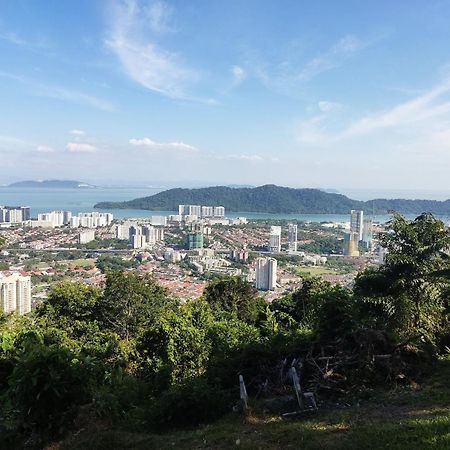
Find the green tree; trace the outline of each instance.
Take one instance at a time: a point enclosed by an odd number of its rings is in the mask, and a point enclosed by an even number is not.
[[[205,372],[211,349],[211,341],[208,335],[208,330],[213,319],[209,305],[201,299],[182,305],[177,310],[165,310],[151,327],[145,330],[138,340],[137,348],[144,363],[144,371],[155,383],[160,389],[169,385],[178,384],[192,378],[198,377]]]
[[[212,282],[207,285],[203,293],[203,297],[209,304],[215,313],[219,313],[224,312],[234,315],[239,319],[251,323],[255,323],[263,317],[266,305],[264,300],[258,295],[258,291],[249,283],[241,278],[236,276],[226,277]]]
[[[331,289],[331,284],[318,277],[303,278],[302,287],[291,294],[276,299],[271,303],[270,308],[274,315],[277,322],[285,329],[291,329],[301,326],[311,328],[314,326],[318,309],[321,303],[321,295]]]
[[[165,309],[170,309],[176,306],[177,302],[169,296],[167,290],[156,283],[153,277],[150,274],[142,275],[132,272],[111,272],[107,274],[106,283],[103,295],[99,300],[99,304],[100,318],[104,325],[115,332],[122,338],[128,340],[133,337],[135,337],[140,330],[152,324]]]
[[[51,289],[47,300],[38,310],[38,315],[45,315],[72,323],[75,321],[92,321],[98,319],[98,303],[102,293],[99,288],[79,282],[66,281],[57,284]]]
[[[411,221],[396,213],[388,224],[387,231],[380,236],[380,242],[387,251],[385,263],[378,268],[371,268],[363,272],[356,278],[355,293],[358,299],[362,317],[371,324],[375,323],[406,336],[425,334],[432,337],[441,326],[444,307],[442,283],[430,275],[448,266],[448,262],[443,253],[450,246],[450,237],[442,221],[438,220],[431,214],[423,214]]]
[[[100,269],[102,273],[106,273],[108,271],[114,271],[127,269],[131,268],[135,268],[138,266],[138,262],[135,259],[131,260],[125,260],[121,257],[108,255],[102,255],[98,257],[96,263],[96,267]]]

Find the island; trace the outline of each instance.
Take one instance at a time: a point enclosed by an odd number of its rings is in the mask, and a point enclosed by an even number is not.
[[[95,188],[96,186],[83,182],[79,181],[71,180],[27,180],[13,183],[8,185],[7,187],[20,188],[35,188],[58,189],[86,189]]]
[[[283,214],[346,214],[353,209],[358,209],[377,214],[384,214],[394,211],[406,214],[419,214],[426,212],[443,215],[450,214],[450,200],[441,201],[433,200],[385,199],[375,199],[367,201],[353,200],[341,194],[327,192],[318,189],[304,188],[300,189],[270,185],[264,185],[259,187],[249,188],[232,188],[225,186],[218,186],[192,189],[180,188],[169,189],[150,196],[122,202],[99,202],[93,207],[101,209],[136,209],[158,211],[177,211],[180,204],[212,205],[219,205],[231,212],[247,212]]]

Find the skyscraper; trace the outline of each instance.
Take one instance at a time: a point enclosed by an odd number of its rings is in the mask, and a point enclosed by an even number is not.
[[[288,227],[288,250],[291,252],[296,252],[297,250],[297,224],[289,224]]]
[[[256,288],[259,290],[273,290],[276,288],[277,272],[277,261],[272,258],[257,258],[256,263]]]
[[[4,273],[0,272],[0,307],[3,312],[7,314],[12,312],[16,312],[21,315],[31,311],[31,276],[23,276],[18,273]]]
[[[363,228],[363,211],[361,210],[351,210],[350,231],[351,233],[355,233],[358,237],[358,241],[362,240]]]
[[[281,227],[279,226],[271,226],[270,230],[269,241],[269,251],[272,252],[280,252],[281,250]]]
[[[354,257],[359,256],[359,237],[357,233],[351,232],[350,233],[346,233],[344,236],[344,246],[343,251],[344,255]]]
[[[192,232],[188,234],[187,239],[187,246],[189,250],[198,249],[204,248],[203,247],[203,234],[204,233],[196,231],[198,232]]]
[[[363,221],[362,241],[366,250],[372,250],[373,238],[373,223],[372,219],[366,217]]]

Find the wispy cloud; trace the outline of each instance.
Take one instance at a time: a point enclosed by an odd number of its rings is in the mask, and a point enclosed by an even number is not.
[[[364,117],[352,123],[342,134],[343,137],[370,133],[382,129],[411,124],[444,115],[450,112],[450,101],[442,100],[443,95],[450,92],[450,78],[437,85],[427,92],[416,97],[411,100],[399,104],[386,111]]]
[[[48,48],[48,42],[41,38],[31,40],[23,38],[16,33],[8,31],[0,31],[0,40],[4,41],[16,46],[22,47],[26,47],[32,49],[40,50]]]
[[[51,147],[47,145],[39,145],[36,147],[36,151],[40,153],[53,153],[55,150]]]
[[[157,38],[169,29],[169,24],[171,12],[171,8],[161,1],[153,2],[145,6],[137,0],[129,0],[116,3],[110,14],[110,29],[105,43],[117,56],[125,73],[133,80],[148,89],[175,99],[189,99],[186,89],[187,85],[198,78],[198,74],[185,65],[178,54],[164,49],[157,42]]]
[[[366,49],[374,45],[385,37],[379,36],[371,38],[363,38],[350,34],[343,36],[324,50],[315,53],[313,57],[308,58],[305,54],[305,45],[299,48],[298,43],[292,42],[288,44],[286,48],[280,50],[275,57],[268,59],[264,53],[253,50],[247,50],[243,56],[246,62],[245,66],[248,71],[248,76],[254,76],[261,81],[264,86],[278,93],[292,97],[300,98],[304,97],[305,86],[319,75],[333,70],[344,65],[359,55]]]
[[[247,76],[247,73],[241,66],[235,65],[231,68],[231,72],[233,79],[233,85],[237,85],[241,83],[245,80]]]
[[[69,152],[76,153],[93,153],[97,151],[97,147],[93,145],[88,143],[70,142],[66,144],[66,148]]]
[[[324,112],[328,112],[336,109],[340,107],[340,104],[335,102],[328,101],[322,100],[323,101],[319,101],[317,105],[320,111]]]
[[[169,150],[188,153],[198,152],[197,148],[191,145],[187,144],[183,142],[176,142],[158,143],[147,137],[143,137],[145,138],[139,139],[133,138],[129,140],[129,143],[134,146],[138,146],[143,147],[147,149],[154,150]]]
[[[83,130],[79,129],[73,129],[68,133],[74,136],[83,136],[87,133]]]
[[[0,77],[3,78],[9,79],[22,84],[28,88],[32,95],[42,97],[50,98],[62,101],[65,101],[84,106],[86,106],[104,111],[111,112],[115,111],[115,106],[109,101],[75,90],[64,87],[44,84],[25,77],[6,72],[0,71]]]
[[[400,102],[388,109],[363,116],[346,123],[340,120],[340,126],[336,126],[336,111],[332,108],[320,108],[322,113],[298,122],[295,127],[296,138],[299,143],[311,145],[317,147],[339,149],[357,147],[361,149],[377,143],[380,149],[404,152],[411,148],[416,153],[438,148],[443,146],[450,134],[450,77],[435,85],[427,91],[420,94],[407,101]]]
[[[261,156],[256,154],[231,154],[227,155],[216,155],[216,159],[223,160],[239,161],[250,162],[263,162],[264,160],[265,159]]]
[[[326,51],[307,62],[298,75],[298,79],[301,81],[308,81],[323,72],[339,67],[344,61],[357,54],[361,50],[369,45],[369,42],[364,42],[355,36],[351,35],[346,35],[334,44]]]

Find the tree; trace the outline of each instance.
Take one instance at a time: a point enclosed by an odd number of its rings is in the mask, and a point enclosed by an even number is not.
[[[432,337],[441,326],[443,307],[442,283],[430,275],[449,265],[443,253],[450,245],[450,237],[442,221],[438,220],[431,214],[422,214],[413,221],[409,221],[399,214],[395,214],[389,223],[387,231],[380,236],[380,242],[387,251],[385,263],[377,269],[370,268],[356,278],[355,290],[363,317],[373,321],[374,313],[378,313],[381,317],[385,327],[404,335],[425,334]]]
[[[92,321],[98,319],[98,303],[101,296],[101,289],[84,283],[67,281],[55,285],[50,291],[47,302],[39,309],[38,314],[42,316],[45,309],[45,314],[56,317],[60,320],[65,320],[70,323],[81,320]]]
[[[239,277],[235,276],[231,276],[209,283],[206,287],[203,293],[203,298],[208,302],[215,313],[225,312],[234,315],[239,319],[250,323],[254,323],[258,321],[265,310],[265,303],[263,299],[259,297],[258,292],[251,284]]]
[[[131,260],[125,260],[121,257],[108,255],[102,255],[98,257],[96,263],[96,267],[100,269],[102,273],[106,273],[107,271],[122,270],[132,268],[136,268],[138,265],[138,263],[135,259]]]
[[[288,329],[295,327],[302,326],[313,328],[318,309],[320,307],[321,295],[326,292],[331,288],[330,284],[319,277],[310,277],[303,279],[301,288],[290,294],[273,301],[270,307],[277,321],[283,328]]]
[[[138,331],[143,328],[154,322],[157,317],[166,309],[173,308],[177,302],[173,299],[169,297],[166,289],[157,284],[152,276],[148,274],[142,275],[132,272],[111,272],[107,274],[105,289],[103,295],[99,300],[99,304],[100,318],[103,322],[105,326],[116,332],[122,338],[128,340],[132,337],[137,335]]]
[[[180,383],[203,374],[206,369],[206,365],[210,355],[211,344],[208,334],[208,330],[213,318],[208,303],[199,300],[182,305],[177,310],[165,310],[156,320],[154,325],[144,330],[137,343],[137,349],[144,364],[144,373],[152,379],[157,389],[165,388],[169,385]]]

